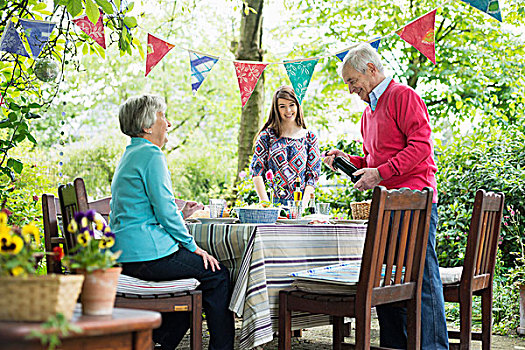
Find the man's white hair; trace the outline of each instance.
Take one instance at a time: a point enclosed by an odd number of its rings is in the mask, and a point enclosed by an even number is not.
[[[374,48],[368,43],[360,43],[350,49],[345,56],[342,63],[338,69],[339,75],[342,75],[342,69],[349,65],[353,68],[358,72],[364,74],[368,68],[367,64],[372,63],[377,69],[380,73],[384,73],[383,65],[382,65],[380,56]]]

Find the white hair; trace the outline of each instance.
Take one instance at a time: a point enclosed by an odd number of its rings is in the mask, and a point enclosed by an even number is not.
[[[345,56],[342,63],[338,69],[339,75],[342,75],[342,71],[345,67],[349,65],[353,68],[358,72],[364,74],[368,68],[367,64],[372,63],[377,69],[380,73],[384,73],[383,66],[381,62],[381,58],[375,49],[368,43],[360,43],[350,49]]]
[[[119,109],[119,119],[121,131],[125,134],[131,137],[136,137],[144,135],[144,129],[149,128],[155,123],[156,118],[156,114],[158,111],[165,112],[167,106],[163,99],[158,96],[145,94],[145,95],[130,98],[121,105]]]

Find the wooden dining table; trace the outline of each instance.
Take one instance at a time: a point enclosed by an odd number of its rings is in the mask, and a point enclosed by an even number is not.
[[[347,262],[361,260],[367,225],[355,223],[343,224],[291,225],[287,224],[203,224],[193,223],[188,226],[198,245],[214,256],[229,269],[234,287],[229,309],[242,318],[240,337],[240,349],[249,349],[271,341],[278,327],[278,294],[280,290],[291,286],[293,279],[289,274],[298,271]],[[292,320],[292,329],[298,329],[329,324],[329,318],[321,315],[295,314]]]
[[[68,334],[59,336],[61,344],[58,348],[65,350],[104,350],[108,349],[119,350],[151,350],[153,345],[152,338],[152,330],[160,326],[161,322],[161,314],[157,312],[131,309],[114,308],[112,315],[104,316],[86,316],[81,314],[81,306],[77,304],[71,323],[81,332],[72,331]],[[43,350],[49,347],[41,344],[40,340],[31,336],[31,331],[39,331],[45,333],[52,333],[52,329],[42,329],[41,324],[36,322],[18,322],[0,321],[0,350],[18,350],[22,349],[31,350]]]

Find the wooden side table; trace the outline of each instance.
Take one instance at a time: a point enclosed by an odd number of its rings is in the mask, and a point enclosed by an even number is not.
[[[66,337],[61,337],[61,345],[58,349],[69,350],[149,350],[153,349],[152,334],[152,329],[159,327],[161,323],[161,314],[157,312],[131,309],[115,308],[111,316],[82,316],[80,306],[78,304],[71,322],[80,328],[84,332],[70,334]],[[40,350],[48,348],[41,345],[39,339],[25,339],[32,330],[40,329],[40,323],[28,322],[10,322],[0,321],[0,350],[36,349]]]

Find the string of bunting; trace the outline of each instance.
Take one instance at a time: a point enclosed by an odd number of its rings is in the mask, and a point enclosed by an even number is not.
[[[349,48],[337,52],[333,55],[276,62],[258,62],[233,60],[199,52],[191,49],[180,48],[188,51],[189,55],[191,75],[191,88],[194,96],[218,60],[233,62],[238,82],[242,106],[243,108],[251,95],[260,77],[268,65],[275,64],[283,64],[299,102],[302,103],[315,68],[319,60],[335,56],[342,62]],[[384,36],[375,38],[367,42],[379,51],[381,40],[395,34],[419,51],[436,65],[435,42],[435,18],[437,10],[453,0],[448,0],[432,10]],[[19,19],[34,59],[36,59],[47,42],[56,23],[34,20]],[[176,46],[148,32],[145,77],[161,61],[168,52]],[[17,30],[10,19],[5,28],[0,43],[0,50],[23,56],[30,57]],[[106,50],[103,19],[103,11],[100,15],[95,25],[85,15],[72,21],[99,45]],[[462,1],[502,22],[499,0],[460,0]]]

